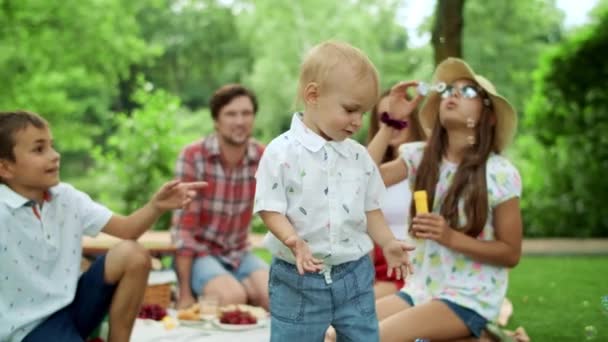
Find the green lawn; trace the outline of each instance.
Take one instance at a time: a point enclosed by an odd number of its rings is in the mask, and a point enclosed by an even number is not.
[[[563,256],[555,257],[525,256],[517,267],[511,272],[508,296],[514,304],[514,313],[508,325],[512,328],[523,325],[533,341],[582,341],[587,340],[608,341],[608,307],[603,307],[601,302],[602,296],[608,296],[608,257],[571,257]]]
[[[507,327],[514,330],[517,326],[523,326],[533,341],[549,341],[553,342],[570,341],[608,341],[608,307],[603,307],[601,302],[602,296],[608,296],[608,256],[595,257],[541,256],[525,256],[517,267],[511,272],[508,296],[514,305],[514,313]],[[266,250],[258,250],[257,254],[266,260],[270,260],[270,256]]]

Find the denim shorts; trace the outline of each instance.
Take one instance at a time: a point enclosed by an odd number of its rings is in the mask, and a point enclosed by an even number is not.
[[[98,258],[90,267],[87,271],[80,276],[74,300],[67,306],[53,314],[30,332],[23,340],[25,342],[48,341],[60,341],[64,342],[81,341],[85,340],[102,321],[108,311],[115,291],[116,285],[106,284],[104,280],[105,260],[105,255]]]
[[[360,259],[334,266],[323,274],[317,273],[307,273],[300,275],[293,264],[274,258],[270,270],[269,288],[271,321],[271,342],[323,341],[327,328],[331,325],[336,329],[337,341],[356,341],[373,342],[379,340],[378,323],[376,314],[373,288],[374,276],[374,269],[368,254]]]
[[[197,295],[201,295],[202,290],[208,282],[217,277],[223,275],[230,275],[237,279],[240,282],[248,277],[252,273],[258,270],[263,270],[268,269],[268,264],[252,253],[248,252],[244,256],[239,265],[236,269],[231,265],[224,262],[219,258],[215,256],[206,256],[196,258],[193,262],[192,269],[191,284],[193,292]]]
[[[468,328],[472,335],[479,338],[481,335],[487,324],[487,320],[476,312],[446,299],[438,299],[445,303],[465,324]],[[413,300],[410,295],[402,291],[400,291],[396,294],[405,301],[411,306],[414,306]]]

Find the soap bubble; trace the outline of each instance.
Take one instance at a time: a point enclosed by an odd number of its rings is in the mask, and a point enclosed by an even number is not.
[[[608,295],[604,295],[601,300],[602,310],[605,315],[608,315]]]
[[[423,82],[419,82],[419,83],[416,89],[417,89],[417,91],[420,95],[425,96],[428,94],[429,90],[429,86],[427,83]]]
[[[592,340],[596,338],[598,332],[594,325],[589,325],[584,327],[584,335],[587,341],[588,340]]]

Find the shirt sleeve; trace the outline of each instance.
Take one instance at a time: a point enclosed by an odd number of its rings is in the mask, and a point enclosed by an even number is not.
[[[84,235],[95,237],[109,221],[113,214],[108,208],[92,200],[89,195],[70,186],[72,195],[70,200],[76,204],[77,210],[75,214],[79,219]]]
[[[191,256],[195,255],[195,247],[197,243],[194,237],[194,230],[200,227],[201,220],[200,213],[201,208],[202,194],[199,193],[187,207],[183,209],[174,210],[172,220],[171,234],[173,242],[177,248],[177,254]],[[200,176],[197,172],[195,160],[195,154],[189,148],[185,148],[181,153],[177,161],[175,174],[176,178],[185,182],[189,182],[198,181]]]
[[[407,167],[408,172],[408,176],[411,185],[414,181],[424,152],[425,143],[421,142],[413,142],[404,144],[399,147],[399,153],[401,157],[404,161]]]
[[[501,157],[495,157],[489,167],[490,171],[488,177],[488,189],[492,208],[502,203],[515,197],[521,197],[522,191],[522,184],[520,175],[515,166],[506,159]]]
[[[290,166],[284,161],[282,161],[281,154],[276,145],[270,144],[265,150],[260,161],[256,174],[256,189],[253,214],[263,211],[272,211],[285,215],[287,208],[287,202],[285,186],[283,176],[283,169]]]

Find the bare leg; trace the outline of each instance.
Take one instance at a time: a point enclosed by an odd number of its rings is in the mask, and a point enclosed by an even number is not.
[[[395,294],[393,295],[386,296],[376,301],[376,308],[377,312],[378,320],[381,321],[386,318],[395,314],[411,308],[409,304],[401,298]]]
[[[151,266],[151,262],[150,257],[146,249],[133,241],[124,241],[109,250],[106,257],[105,264],[105,282],[117,285],[110,308],[109,315],[109,342],[116,342],[129,341],[135,319],[139,311],[147,284],[148,277]]]
[[[386,317],[380,321],[380,331],[381,341],[413,341],[417,338],[427,338],[431,340],[451,340],[470,337],[470,332],[467,326],[462,321],[446,304],[440,301],[434,300],[430,302],[394,313]],[[390,309],[396,307],[384,305],[382,314],[390,314]],[[401,305],[407,305],[403,300],[399,299],[403,304]],[[387,297],[388,300],[393,297]],[[381,313],[379,309],[379,318]]]
[[[177,272],[179,286],[178,295],[176,306],[177,309],[184,309],[188,308],[193,304],[197,302],[192,293],[191,282],[192,265],[193,259],[191,256],[180,256],[176,256],[175,262],[176,266],[176,274]]]
[[[259,270],[252,273],[242,282],[247,295],[248,301],[253,305],[262,307],[269,311],[269,299],[268,288],[269,274],[268,270]]]
[[[246,304],[247,300],[247,295],[242,284],[238,282],[235,278],[230,275],[220,275],[208,282],[202,290],[203,295],[211,295],[220,298],[220,305],[237,304]]]
[[[374,286],[374,291],[376,300],[392,294],[395,294],[398,290],[394,283],[389,281],[376,281],[375,285]]]

